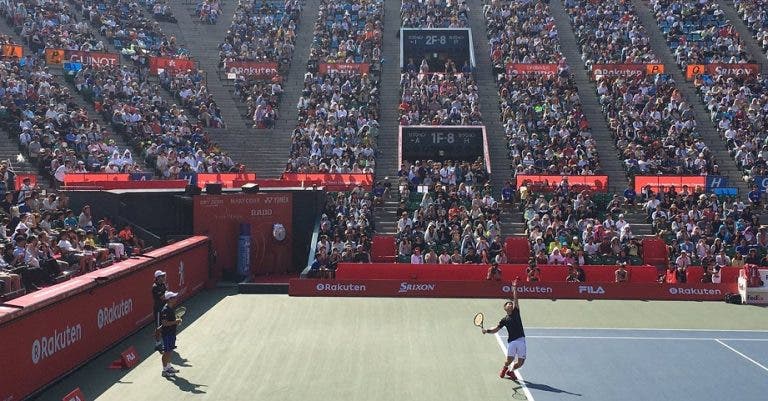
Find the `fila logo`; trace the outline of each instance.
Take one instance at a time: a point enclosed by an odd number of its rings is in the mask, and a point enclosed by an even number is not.
[[[578,290],[579,294],[587,293],[588,294],[605,294],[605,290],[600,286],[596,287],[584,285],[579,285]]]

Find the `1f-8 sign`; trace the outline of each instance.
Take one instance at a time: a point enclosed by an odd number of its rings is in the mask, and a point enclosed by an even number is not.
[[[449,160],[473,162],[482,157],[489,169],[489,165],[485,126],[421,126],[400,126],[399,151],[399,157],[400,161],[406,160],[410,162],[422,160],[444,161]]]

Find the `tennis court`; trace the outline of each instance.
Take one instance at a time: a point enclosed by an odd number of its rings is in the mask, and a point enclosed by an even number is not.
[[[485,312],[486,327],[494,325],[503,314],[500,300],[451,299],[293,298],[281,295],[237,295],[227,288],[202,293],[185,304],[188,310],[178,342],[180,355],[173,362],[181,371],[174,380],[161,377],[159,355],[153,352],[150,330],[144,329],[42,393],[37,400],[57,400],[78,385],[88,400],[298,400],[510,400],[514,399],[559,400],[673,399],[678,400],[763,400],[768,390],[768,326],[764,308],[697,302],[560,301],[520,300],[528,341],[528,360],[521,370],[525,385],[497,377],[503,360],[503,336],[482,335],[472,322],[475,312]],[[128,345],[135,345],[143,361],[128,372],[105,368]]]

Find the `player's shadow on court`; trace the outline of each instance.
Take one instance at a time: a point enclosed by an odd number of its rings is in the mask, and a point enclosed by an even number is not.
[[[571,395],[576,396],[582,396],[582,394],[574,393],[548,385],[544,384],[531,382],[526,380],[525,384],[528,389],[532,389],[547,392],[563,394]]]
[[[171,360],[175,365],[183,367],[191,367],[194,365],[189,364],[189,360],[186,358],[181,357],[176,351],[172,355],[172,360]]]
[[[205,394],[206,392],[200,389],[200,387],[207,387],[207,385],[202,384],[198,384],[192,383],[186,379],[180,376],[172,376],[167,379],[175,384],[181,391],[188,392],[194,394]]]

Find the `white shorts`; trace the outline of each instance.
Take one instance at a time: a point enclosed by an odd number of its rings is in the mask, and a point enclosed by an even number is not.
[[[526,358],[526,342],[524,336],[513,341],[508,343],[507,352],[508,357],[516,357],[524,359]]]

